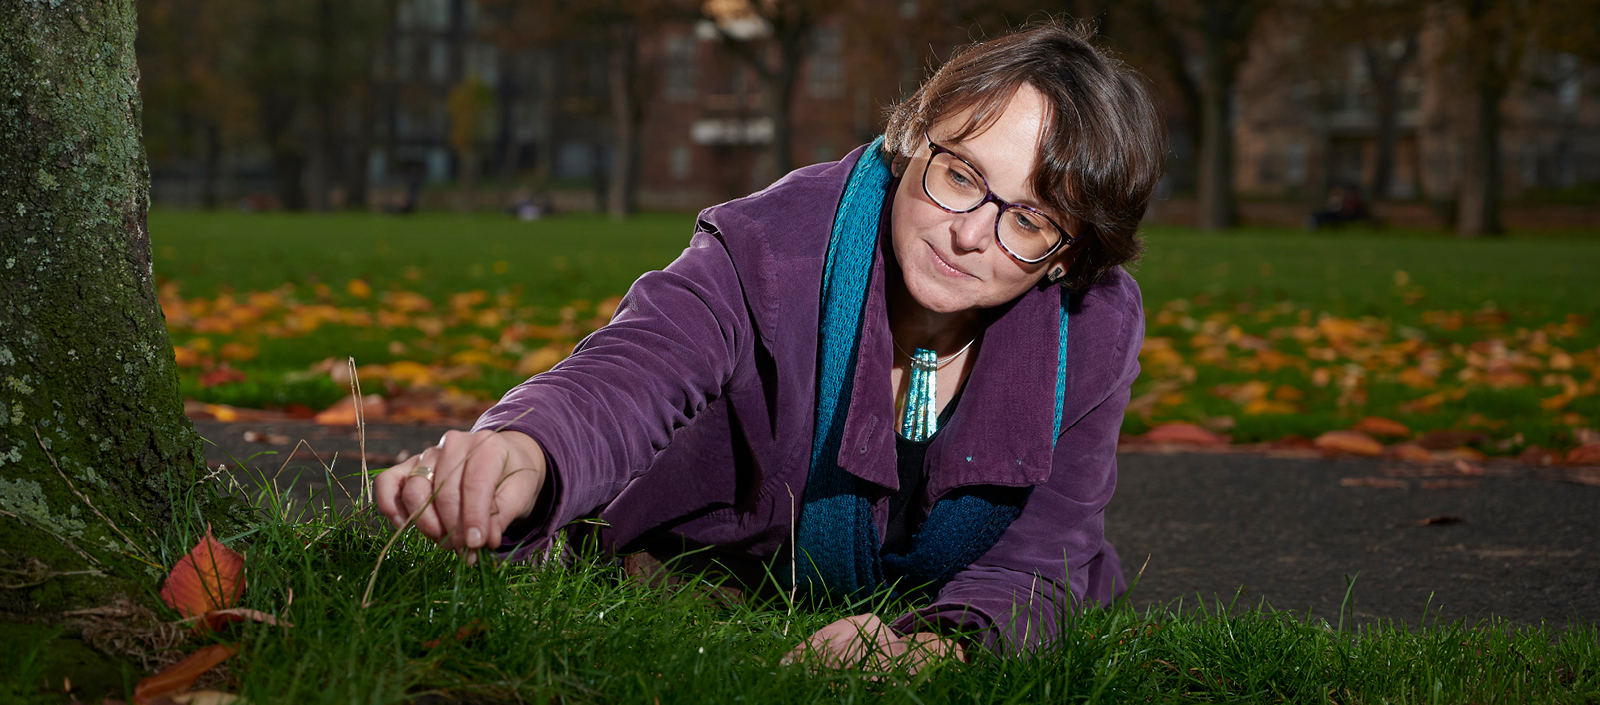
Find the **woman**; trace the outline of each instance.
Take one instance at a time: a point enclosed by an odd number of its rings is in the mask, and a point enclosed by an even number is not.
[[[1139,253],[1137,231],[1165,149],[1154,108],[1133,73],[1088,44],[1083,32],[1045,23],[960,52],[892,114],[886,137],[838,162],[801,168],[762,192],[703,211],[688,249],[666,269],[639,278],[608,325],[583,341],[566,361],[511,391],[467,433],[448,433],[440,445],[379,475],[376,488],[381,510],[399,526],[414,514],[420,531],[449,549],[501,548],[519,559],[548,548],[553,533],[574,519],[598,514],[604,528],[584,527],[603,548],[620,553],[671,546],[709,547],[728,562],[753,561],[812,591],[854,596],[885,589],[922,590],[932,604],[887,623],[865,614],[832,624],[803,643],[833,662],[853,660],[869,648],[891,657],[915,646],[960,655],[964,645],[944,636],[960,632],[989,649],[1013,653],[1053,638],[1061,615],[1078,603],[1107,603],[1125,588],[1118,556],[1103,538],[1102,511],[1114,491],[1116,441],[1144,330],[1139,288],[1119,266]]]

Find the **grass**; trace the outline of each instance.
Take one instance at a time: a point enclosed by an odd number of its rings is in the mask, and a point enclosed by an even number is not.
[[[1577,429],[1600,422],[1600,398],[1595,386],[1600,346],[1600,289],[1600,237],[1527,237],[1465,241],[1434,233],[1351,229],[1314,234],[1276,228],[1249,228],[1216,235],[1158,226],[1148,231],[1148,253],[1134,270],[1145,296],[1149,338],[1169,341],[1177,360],[1148,359],[1134,396],[1150,396],[1129,415],[1125,430],[1134,434],[1166,421],[1190,421],[1227,429],[1238,442],[1320,434],[1372,414],[1396,418],[1415,429],[1468,428],[1484,432],[1484,450],[1513,454],[1526,445],[1570,447]],[[544,344],[562,350],[588,329],[507,339],[516,324],[547,328],[592,315],[600,300],[621,294],[640,272],[665,266],[685,245],[694,223],[690,215],[652,214],[623,224],[587,215],[524,223],[499,215],[424,214],[406,217],[347,214],[316,215],[155,212],[150,217],[158,277],[181,296],[219,309],[219,295],[234,303],[252,292],[274,292],[281,300],[321,303],[369,317],[384,313],[385,297],[410,292],[430,302],[442,329],[419,330],[413,317],[394,325],[327,323],[293,335],[271,333],[268,319],[253,319],[224,334],[175,321],[174,343],[215,349],[237,340],[255,357],[233,361],[246,380],[203,385],[201,367],[183,375],[184,394],[204,401],[253,407],[301,404],[320,410],[346,393],[343,386],[304,371],[319,359],[352,355],[364,365],[416,361],[442,374],[463,364],[456,356],[471,348],[487,352],[450,384],[482,398],[494,398],[522,379],[518,361]],[[1492,368],[1495,350],[1509,351],[1520,372],[1489,381],[1469,376]],[[1363,334],[1347,345],[1329,345],[1322,320],[1359,327]],[[1267,340],[1279,358],[1262,368],[1248,343]],[[1442,357],[1428,375],[1403,376],[1432,351]],[[481,291],[478,303],[455,309],[456,297]],[[1580,355],[1564,368],[1554,355]]]
[[[278,615],[295,626],[237,625],[226,633],[191,637],[184,652],[218,640],[241,644],[223,687],[252,703],[536,702],[773,702],[1007,703],[1020,702],[1199,702],[1592,703],[1600,698],[1600,639],[1593,627],[1558,630],[1497,623],[1430,625],[1412,632],[1385,624],[1346,630],[1342,620],[1211,603],[1138,611],[1125,604],[1063,617],[1064,638],[1026,659],[1000,659],[979,653],[972,663],[940,662],[911,677],[901,671],[879,680],[859,671],[815,671],[779,663],[802,636],[860,607],[786,609],[784,604],[730,606],[710,599],[697,586],[651,587],[627,579],[608,562],[581,558],[568,566],[463,562],[408,531],[385,557],[369,607],[362,607],[362,594],[388,532],[367,510],[296,514],[281,492],[267,489],[256,499],[261,512],[252,530],[223,540],[247,552],[245,606]],[[33,702],[59,702],[36,694],[38,646],[10,645],[0,692]],[[156,549],[167,564],[177,560],[200,532],[192,525]],[[891,615],[906,606],[880,602],[870,608]]]

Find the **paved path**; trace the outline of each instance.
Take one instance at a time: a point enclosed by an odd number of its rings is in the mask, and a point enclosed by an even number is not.
[[[1423,616],[1475,620],[1494,615],[1524,623],[1564,624],[1573,618],[1600,625],[1600,488],[1531,477],[1483,477],[1454,489],[1423,489],[1419,480],[1400,490],[1341,486],[1341,478],[1383,476],[1382,460],[1295,460],[1251,455],[1126,453],[1119,456],[1119,491],[1107,512],[1107,534],[1120,551],[1130,579],[1149,556],[1149,563],[1131,599],[1141,606],[1184,598],[1192,606],[1197,595],[1251,606],[1263,600],[1276,607],[1336,620],[1345,590],[1344,576],[1359,573],[1354,593],[1354,615],[1359,623],[1384,618],[1416,625]],[[275,441],[304,439],[327,461],[337,452],[336,474],[360,470],[354,432],[299,423],[240,425],[199,422],[196,429],[221,447],[207,447],[212,464],[271,450],[247,464],[275,474],[291,446],[243,440],[247,431]],[[372,426],[368,431],[367,450],[372,467],[387,466],[400,451],[413,453],[438,441],[444,427]],[[303,450],[277,478],[281,487],[296,483],[292,495],[301,499],[327,488],[327,473]],[[332,493],[341,505],[359,484],[350,481]]]

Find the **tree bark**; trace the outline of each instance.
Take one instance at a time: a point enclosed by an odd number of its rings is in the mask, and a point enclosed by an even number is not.
[[[1204,3],[1201,20],[1201,37],[1204,65],[1201,86],[1201,138],[1197,176],[1198,226],[1203,230],[1219,230],[1229,228],[1236,224],[1236,209],[1233,179],[1234,145],[1231,111],[1235,87],[1236,61],[1230,54],[1235,50],[1230,44],[1243,42],[1248,36],[1238,36],[1234,31],[1232,14],[1225,9],[1216,7],[1219,3]]]
[[[1472,133],[1467,165],[1463,175],[1457,218],[1457,232],[1461,238],[1474,238],[1503,233],[1500,218],[1500,198],[1501,162],[1499,146],[1500,115],[1499,106],[1504,90],[1499,84],[1485,81],[1479,84],[1474,98],[1476,118]]]
[[[608,179],[606,210],[612,220],[624,220],[635,212],[640,146],[639,135],[644,108],[638,98],[638,34],[636,25],[620,24],[611,31],[608,76],[612,134],[611,162]]]
[[[1387,200],[1393,196],[1393,177],[1399,129],[1398,125],[1401,76],[1417,50],[1417,38],[1407,36],[1400,56],[1383,57],[1385,47],[1367,41],[1362,47],[1362,54],[1373,84],[1374,105],[1377,124],[1377,149],[1371,195],[1373,200]]]
[[[45,2],[2,0],[0,8],[0,260],[0,467],[0,612],[46,613],[100,603],[111,593],[147,595],[149,578],[135,561],[149,560],[151,536],[163,534],[174,515],[190,516],[193,506],[175,507],[204,464],[199,439],[183,413],[173,354],[153,284],[151,246],[146,229],[149,177],[140,134],[140,99],[133,43],[136,30],[134,0]]]

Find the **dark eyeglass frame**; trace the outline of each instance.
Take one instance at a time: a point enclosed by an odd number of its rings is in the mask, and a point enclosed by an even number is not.
[[[1008,255],[1023,263],[1034,264],[1044,261],[1056,253],[1064,246],[1069,246],[1078,239],[1043,211],[1023,204],[1011,203],[995,195],[982,172],[958,154],[934,142],[925,131],[924,136],[931,152],[922,177],[923,189],[930,201],[943,210],[953,214],[972,213],[992,201],[998,208],[994,226],[995,240]],[[927,181],[933,158],[941,153],[947,154],[961,162],[976,175],[985,191],[984,198],[966,210],[955,210],[943,204],[931,193]],[[1001,222],[1007,211],[1013,208],[1036,214],[1045,219],[1061,234],[1061,238],[1044,254],[1036,258],[1026,258],[1019,255],[1006,245],[999,231]]]

